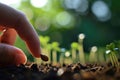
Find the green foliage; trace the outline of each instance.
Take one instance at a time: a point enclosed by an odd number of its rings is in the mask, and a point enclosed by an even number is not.
[[[52,42],[52,49],[56,51],[60,51],[59,44],[58,42]]]
[[[110,43],[110,44],[106,46],[106,49],[109,50],[114,51],[115,45],[114,43]]]
[[[43,37],[45,36],[39,36],[39,37],[41,44],[42,47],[46,47],[48,43],[50,40],[51,39],[47,36]]]
[[[119,52],[120,48],[120,39],[119,41],[115,41],[107,45],[106,46],[106,50],[110,50],[108,51],[113,52],[119,57],[119,54],[120,50]]]

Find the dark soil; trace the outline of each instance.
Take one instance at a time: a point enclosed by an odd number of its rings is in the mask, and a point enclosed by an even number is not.
[[[43,64],[39,65],[35,64],[29,64],[17,66],[10,66],[4,67],[0,67],[0,80],[120,80],[120,71],[113,67],[111,67],[111,64],[106,65],[90,64],[83,65],[79,63],[75,63],[77,64],[72,64],[68,65],[64,64],[62,66],[58,64],[59,65],[54,66],[51,64]]]

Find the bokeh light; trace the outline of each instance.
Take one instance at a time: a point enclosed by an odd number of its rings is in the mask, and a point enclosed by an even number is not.
[[[79,0],[79,4],[77,8],[76,9],[77,12],[85,13],[87,11],[88,7],[88,1],[86,0]]]
[[[73,8],[73,4],[72,0],[64,0],[65,7],[69,9],[75,9]],[[73,0],[75,1],[77,0]]]
[[[74,21],[72,15],[71,16],[68,12],[64,11],[62,12],[60,12],[56,17],[55,21],[56,21],[58,25],[62,26],[66,26],[67,27],[65,28],[70,27],[72,26]]]
[[[71,0],[65,0],[64,3],[66,8],[69,9],[73,9],[78,12],[83,13],[85,13],[87,11],[88,7],[88,0],[73,0],[75,1]]]
[[[70,56],[70,52],[68,50],[66,53],[65,51],[65,56],[68,57]]]
[[[80,33],[78,37],[80,38],[78,39],[84,39],[85,38],[85,34],[81,33],[81,35]]]
[[[98,50],[96,46],[93,46],[91,49],[92,52],[96,52]]]
[[[45,6],[46,5],[47,5],[48,0],[30,0],[31,4],[35,7],[37,8],[41,8]]]
[[[57,75],[60,76],[64,73],[64,71],[61,67],[57,72]]]
[[[106,52],[104,53],[108,54],[112,51],[110,50],[106,50]]]
[[[65,52],[67,50],[65,48],[61,48],[61,52]]]
[[[21,0],[0,0],[0,2],[5,4],[16,8],[20,6],[21,2]]]
[[[45,31],[49,29],[50,25],[50,20],[49,22],[48,18],[44,17],[38,17],[35,21],[35,28],[36,26],[38,30],[39,29],[41,31]]]
[[[111,13],[109,9],[107,4],[105,2],[101,1],[97,1],[93,3],[95,4],[92,5],[92,11],[95,16],[101,21],[106,21],[110,19],[111,17]]]

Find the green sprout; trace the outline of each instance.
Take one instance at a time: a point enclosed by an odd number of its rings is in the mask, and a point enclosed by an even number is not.
[[[89,57],[89,61],[92,63],[96,63],[97,61],[96,53],[97,51],[97,47],[95,46],[94,45],[91,49]]]
[[[57,42],[52,42],[52,54],[53,58],[52,56],[53,64],[57,64],[57,59],[58,61],[57,57],[58,59],[57,54],[59,50],[60,52],[59,43]]]
[[[73,42],[71,45],[72,57],[73,63],[77,62],[77,56],[78,44],[77,42]]]
[[[83,48],[83,41],[85,37],[85,36],[82,32],[80,35],[79,33],[78,44],[79,42],[78,48],[80,61],[82,64],[85,64],[85,56]]]
[[[48,63],[51,63],[51,55],[52,47],[50,46],[53,46],[49,43],[48,43],[46,48],[47,52],[48,59],[49,57]]]
[[[69,64],[73,62],[73,61],[70,56],[71,56],[71,55],[70,51],[66,51],[64,55],[65,55],[64,63],[67,64]]]
[[[116,46],[116,42],[112,42],[114,43],[110,43],[110,44],[106,46],[107,51],[106,49],[106,54],[109,56],[111,63],[113,67],[119,68],[119,62],[117,56],[117,54],[119,49],[117,44]]]

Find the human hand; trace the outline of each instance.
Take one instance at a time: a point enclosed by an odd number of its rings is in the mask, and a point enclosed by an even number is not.
[[[27,59],[23,51],[20,49],[14,46],[13,46],[15,42],[17,34],[21,37],[22,40],[24,40],[28,48],[34,57],[39,58],[41,57],[42,60],[47,61],[48,61],[48,57],[44,55],[41,54],[40,45],[39,39],[37,34],[33,27],[32,26],[26,18],[25,15],[17,10],[14,9],[8,6],[1,3],[0,4],[0,30],[2,33],[0,37],[0,65],[16,65],[25,64],[27,60]]]

